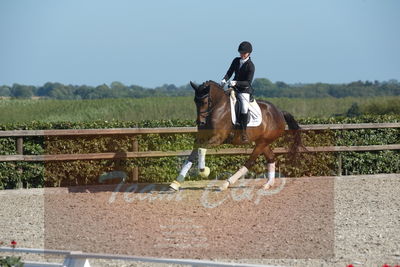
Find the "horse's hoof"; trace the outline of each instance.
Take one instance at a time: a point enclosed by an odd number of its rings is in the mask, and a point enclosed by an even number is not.
[[[175,181],[174,181],[168,186],[171,188],[176,191],[179,191],[180,187],[181,186],[179,182]]]
[[[224,181],[224,183],[220,186],[219,190],[220,188],[220,191],[224,191],[227,190],[230,184],[228,181]]]
[[[208,177],[210,173],[210,169],[209,167],[205,167],[203,171],[199,171],[199,175],[203,178],[207,178]]]
[[[271,184],[266,183],[263,187],[263,190],[267,190],[271,188],[272,187]]]

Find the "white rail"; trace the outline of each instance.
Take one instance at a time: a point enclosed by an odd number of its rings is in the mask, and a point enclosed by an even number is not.
[[[80,251],[74,251],[54,250],[44,249],[22,248],[18,248],[0,247],[0,252],[25,253],[46,254],[63,255],[65,258],[63,263],[47,263],[24,261],[24,267],[37,267],[41,266],[56,267],[90,267],[89,258],[116,260],[142,262],[160,263],[173,264],[177,264],[195,266],[206,266],[221,267],[225,266],[246,267],[283,267],[281,266],[239,263],[219,262],[207,260],[181,259],[165,258],[143,257],[124,255],[103,254],[97,253],[84,253]]]

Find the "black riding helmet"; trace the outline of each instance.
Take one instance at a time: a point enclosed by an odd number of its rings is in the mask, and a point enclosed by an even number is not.
[[[251,53],[252,51],[252,46],[250,42],[245,41],[241,43],[240,44],[238,48],[238,52],[241,53]]]

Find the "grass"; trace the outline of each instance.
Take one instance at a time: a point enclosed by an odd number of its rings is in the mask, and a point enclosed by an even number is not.
[[[27,100],[7,99],[0,99],[0,123],[39,121],[46,121],[50,122],[59,121],[70,121],[74,122],[79,121],[110,120],[114,119],[131,121],[169,119],[195,119],[196,113],[193,97],[155,97],[135,99],[131,98],[113,99],[77,100],[25,99]],[[296,118],[309,117],[329,117],[334,114],[345,113],[353,103],[357,103],[361,109],[372,104],[378,106],[384,106],[394,102],[400,103],[400,96],[393,96],[389,97],[379,97],[359,98],[355,97],[337,98],[264,98],[274,104],[279,108],[287,111],[293,114]]]

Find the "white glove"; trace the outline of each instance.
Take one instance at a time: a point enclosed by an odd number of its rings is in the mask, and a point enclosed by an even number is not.
[[[238,81],[233,80],[231,81],[230,82],[230,86],[236,86],[237,82]]]
[[[226,81],[227,80],[223,79],[220,84],[222,88],[223,87],[224,87],[226,83]]]

